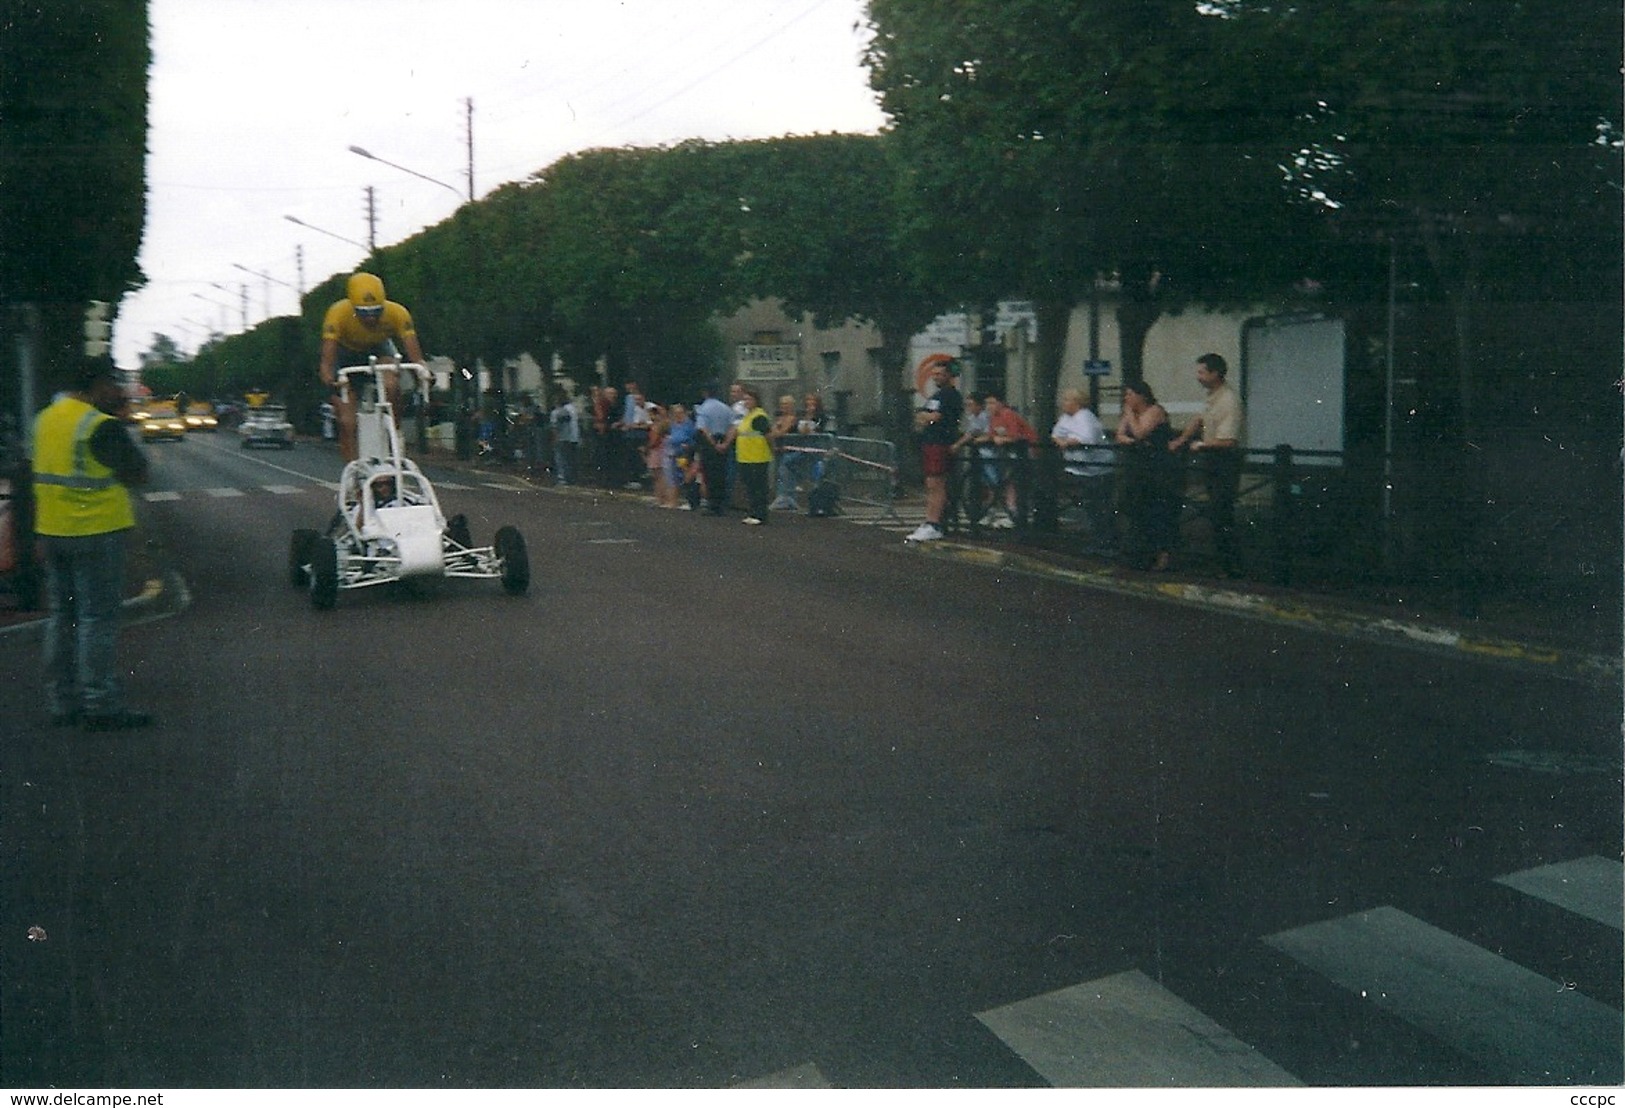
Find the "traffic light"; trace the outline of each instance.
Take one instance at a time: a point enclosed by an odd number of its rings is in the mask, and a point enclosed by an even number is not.
[[[108,319],[110,304],[104,301],[93,300],[88,302],[83,319],[84,352],[87,357],[93,358],[107,356],[110,350],[111,321]]]

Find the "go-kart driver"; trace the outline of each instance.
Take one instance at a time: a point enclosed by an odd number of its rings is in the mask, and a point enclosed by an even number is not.
[[[319,374],[324,385],[336,389],[338,368],[368,364],[369,355],[398,363],[400,355],[394,340],[401,342],[410,361],[421,364],[425,361],[410,313],[402,304],[387,300],[382,280],[371,273],[357,272],[348,279],[345,298],[335,302],[327,311],[323,321]],[[341,458],[346,462],[357,459],[356,410],[353,395],[347,400],[338,392],[333,399]],[[397,371],[389,370],[380,373],[385,394],[399,421],[400,391]]]

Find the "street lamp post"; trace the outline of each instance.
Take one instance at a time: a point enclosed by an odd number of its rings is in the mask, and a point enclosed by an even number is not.
[[[229,289],[225,286],[215,282],[210,282],[210,286],[230,295],[238,296],[241,321],[241,330],[246,332],[248,328],[248,313],[246,284],[240,284],[237,290]]]
[[[385,165],[407,174],[448,189],[461,200],[463,196],[463,192],[452,185],[409,168],[384,159],[357,145],[348,146],[350,152]],[[473,187],[472,174],[470,174],[467,200],[473,201]]]
[[[285,220],[305,228],[328,236],[371,252],[371,248],[366,244],[306,222],[293,215],[284,215]]]
[[[296,288],[292,284],[273,277],[266,273],[254,270],[236,263],[232,263],[233,267],[251,275],[262,278],[265,283],[263,295],[263,306],[266,318],[271,318],[270,303],[270,284],[275,283],[291,289]]]

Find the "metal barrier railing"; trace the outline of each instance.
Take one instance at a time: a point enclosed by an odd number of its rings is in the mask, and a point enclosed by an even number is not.
[[[1094,454],[1083,466],[1065,459],[1054,444],[973,445],[955,455],[945,529],[980,537],[1005,528],[1031,537],[1048,536],[1087,553],[1112,553],[1133,539],[1119,501],[1127,482],[1142,479],[1133,448],[1104,445],[1089,448]],[[1234,526],[1246,534],[1246,552],[1260,574],[1286,585],[1307,560],[1337,547],[1340,535],[1371,523],[1365,511],[1337,489],[1348,485],[1342,452],[1298,450],[1286,445],[1243,452]],[[1201,470],[1202,457],[1182,454],[1169,458],[1164,478],[1176,507],[1175,525],[1181,532],[1213,523]],[[1067,468],[1085,468],[1089,473],[1068,473]]]
[[[841,501],[879,508],[889,520],[902,521],[895,508],[898,479],[897,447],[889,441],[838,436],[829,436],[833,441],[833,452],[828,456],[825,472],[827,477],[839,486]]]

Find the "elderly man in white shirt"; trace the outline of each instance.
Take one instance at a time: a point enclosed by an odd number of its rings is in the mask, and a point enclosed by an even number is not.
[[[1064,471],[1072,480],[1067,482],[1078,490],[1092,538],[1097,545],[1108,548],[1112,542],[1111,500],[1114,457],[1109,437],[1095,413],[1086,406],[1083,391],[1073,388],[1060,394],[1062,413],[1051,432],[1051,441],[1062,450]]]

